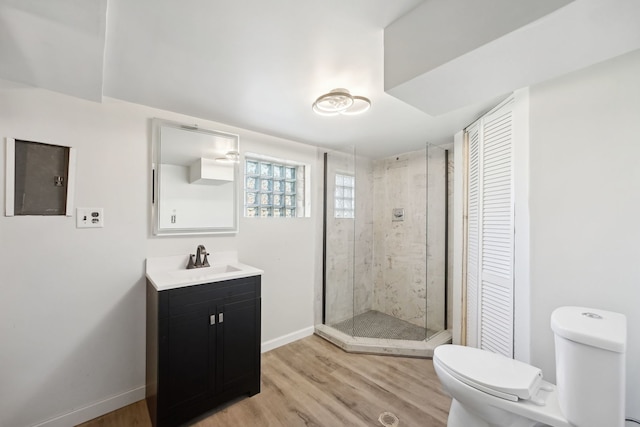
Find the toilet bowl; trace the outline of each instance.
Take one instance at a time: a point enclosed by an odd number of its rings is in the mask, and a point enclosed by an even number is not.
[[[545,426],[562,427],[623,427],[624,421],[625,358],[626,344],[626,319],[624,315],[601,310],[579,307],[562,307],[555,310],[551,317],[551,324],[555,337],[557,386],[543,380],[541,370],[528,364],[480,349],[455,345],[443,345],[434,349],[433,364],[443,388],[453,399],[449,414],[448,427],[537,427]]]

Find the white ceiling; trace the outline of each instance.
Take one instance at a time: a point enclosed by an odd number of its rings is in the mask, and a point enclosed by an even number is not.
[[[177,112],[328,148],[355,145],[358,152],[371,157],[380,157],[421,148],[427,142],[439,144],[451,141],[453,135],[513,90],[535,82],[540,76],[528,76],[491,90],[474,91],[484,84],[480,77],[463,90],[475,96],[460,97],[459,82],[449,84],[441,75],[461,77],[450,65],[495,41],[538,38],[535,28],[549,17],[564,13],[549,38],[564,37],[559,27],[568,20],[579,20],[584,28],[602,27],[599,36],[618,26],[616,19],[631,12],[635,23],[640,16],[637,0],[574,0],[544,0],[545,9],[523,7],[532,0],[333,0],[317,2],[306,0],[11,0],[0,0],[0,78],[56,91],[99,102],[105,96]],[[312,112],[311,104],[318,96],[340,86],[354,93],[372,99],[372,110],[361,116],[319,117]],[[577,66],[563,66],[542,76],[549,77],[640,47],[640,24],[631,29],[625,31],[609,44],[619,46],[621,39],[631,41],[617,50],[604,43],[604,53],[577,62]],[[474,18],[493,26],[517,15],[517,31],[505,24],[479,47],[460,41],[478,39],[478,33],[460,28],[460,13],[467,5]],[[412,69],[406,82],[396,81],[385,93],[385,28],[394,23],[390,28],[405,35],[387,48],[387,69]],[[430,116],[415,95],[437,100],[457,98]],[[421,70],[415,51],[429,56],[436,45],[440,62]],[[550,63],[546,52],[537,52],[529,63]],[[600,20],[593,12],[604,9],[617,11]],[[487,16],[479,16],[477,4],[482,1]],[[565,51],[556,51],[549,57],[568,56]],[[508,80],[491,70],[493,80]],[[474,61],[459,61],[464,68]],[[522,75],[517,68],[506,72]],[[467,53],[458,50],[468,44]],[[558,7],[550,16],[541,16]],[[504,48],[505,56],[513,52]]]

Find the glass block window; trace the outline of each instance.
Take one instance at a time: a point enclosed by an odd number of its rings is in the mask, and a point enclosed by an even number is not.
[[[245,161],[245,217],[293,217],[304,216],[304,166],[289,163],[285,161],[274,161],[248,157]]]
[[[351,175],[340,174],[336,174],[334,208],[335,218],[355,218],[355,177]]]

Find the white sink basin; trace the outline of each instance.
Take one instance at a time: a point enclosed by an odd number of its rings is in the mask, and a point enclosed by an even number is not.
[[[218,261],[209,267],[204,267],[192,269],[186,269],[186,265],[188,261],[188,256],[180,256],[149,258],[147,260],[146,277],[154,286],[158,290],[165,290],[194,285],[224,281],[238,278],[261,275],[263,271],[253,267],[237,262],[237,258],[230,256],[228,252],[227,253],[213,254],[208,258]]]
[[[173,271],[169,271],[168,274],[172,277],[179,279],[193,278],[194,279],[204,277],[213,277],[222,274],[234,272],[241,271],[241,268],[230,265],[223,265],[221,266],[214,266],[189,269]]]

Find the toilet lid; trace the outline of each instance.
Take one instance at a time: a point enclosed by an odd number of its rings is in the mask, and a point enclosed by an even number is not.
[[[442,345],[435,348],[433,359],[444,369],[457,379],[473,387],[498,397],[515,401],[519,399],[529,399],[537,394],[542,382],[542,374],[541,370],[532,366],[496,353],[469,347],[454,345]]]

